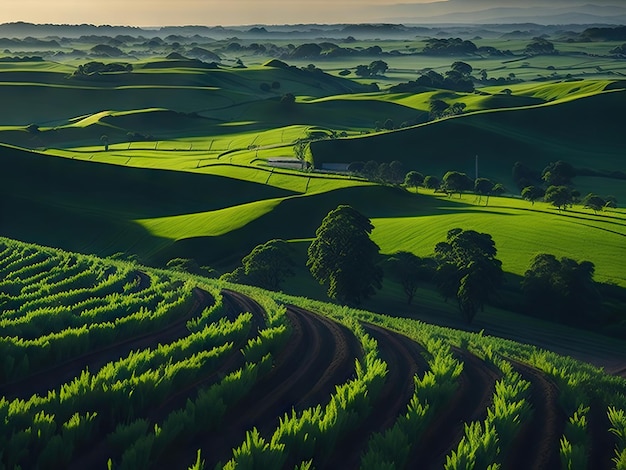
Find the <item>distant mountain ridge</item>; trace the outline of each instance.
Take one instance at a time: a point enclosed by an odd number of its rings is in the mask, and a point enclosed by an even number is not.
[[[421,4],[413,3],[397,4],[380,9],[380,13],[384,15],[382,20],[391,22],[400,21],[404,23],[423,24],[473,24],[502,23],[506,24],[528,22],[544,25],[569,24],[590,24],[594,23],[616,25],[626,24],[626,3],[609,0],[595,4],[577,2],[570,0],[560,0],[548,2],[536,0],[527,0],[523,3],[503,0],[494,1],[478,0],[449,0],[447,1]]]

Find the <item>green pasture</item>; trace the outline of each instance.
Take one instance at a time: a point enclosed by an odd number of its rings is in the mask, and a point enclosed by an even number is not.
[[[373,238],[379,245],[383,254],[403,250],[413,252],[421,256],[432,255],[435,244],[445,239],[448,230],[458,227],[491,234],[498,249],[498,257],[502,260],[504,271],[522,276],[529,265],[531,258],[538,253],[550,253],[560,257],[566,256],[578,260],[590,260],[596,264],[596,279],[605,282],[609,281],[626,287],[626,272],[621,261],[626,257],[626,213],[622,210],[612,210],[596,214],[579,206],[567,211],[558,211],[546,203],[538,202],[531,206],[530,202],[508,198],[490,198],[489,205],[485,206],[485,199],[479,204],[475,195],[464,195],[460,198],[456,197],[446,198],[437,197],[441,205],[412,217],[380,218],[372,219],[375,226]]]
[[[326,162],[345,162],[375,160],[380,161],[402,160],[406,168],[441,177],[446,171],[455,170],[474,176],[475,156],[479,157],[479,174],[502,183],[512,192],[517,192],[510,172],[514,163],[520,161],[540,172],[550,161],[564,160],[579,168],[592,168],[597,170],[624,171],[623,150],[625,142],[619,119],[626,101],[626,91],[615,90],[533,107],[484,111],[436,121],[411,128],[359,137],[314,142],[311,147],[316,166]],[[623,199],[626,195],[622,190],[617,197]],[[602,187],[597,187],[594,192],[603,193]]]

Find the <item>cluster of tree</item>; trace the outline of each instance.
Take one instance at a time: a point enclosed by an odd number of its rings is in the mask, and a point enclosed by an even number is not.
[[[592,210],[596,213],[606,208],[617,208],[617,200],[614,196],[610,196],[602,197],[596,194],[592,193],[588,193],[581,201],[583,207],[588,208]]]
[[[474,84],[471,75],[473,68],[465,62],[457,61],[452,64],[450,70],[443,75],[437,72],[430,70],[423,74],[414,81],[399,84],[391,87],[389,91],[396,92],[415,92],[427,88],[447,89],[448,90],[463,92],[474,92]]]
[[[552,254],[538,254],[533,258],[529,269],[525,272],[521,287],[524,295],[529,313],[545,318],[562,322],[579,323],[592,316],[600,306],[601,298],[593,278],[595,268],[592,262],[586,261],[578,262],[565,256],[559,260]]]
[[[455,299],[462,317],[468,324],[492,300],[503,282],[502,262],[497,258],[496,244],[490,234],[458,228],[448,231],[445,241],[436,244],[433,258],[423,258],[405,251],[396,252],[381,263],[378,246],[370,237],[374,227],[369,219],[349,205],[340,205],[324,217],[309,248],[306,265],[315,279],[326,287],[329,298],[348,305],[357,305],[375,294],[381,287],[385,272],[402,287],[408,304],[413,303],[419,284],[433,282],[444,300]],[[596,284],[593,280],[594,266],[590,261],[578,262],[566,257],[559,259],[549,254],[539,254],[534,257],[520,285],[528,313],[561,322],[583,323],[599,310],[602,300]],[[282,240],[272,240],[256,247],[242,259],[242,265],[233,271],[222,276],[222,280],[256,285],[267,289],[278,290],[282,282],[294,274],[294,265],[288,243]],[[176,259],[169,262],[168,267],[196,273],[206,270],[191,260]],[[417,172],[408,172],[405,182],[412,185],[423,184],[427,178]],[[474,185],[481,186],[483,182],[479,178]]]
[[[113,63],[105,64],[101,62],[94,61],[79,65],[72,75],[82,77],[105,73],[128,72],[132,72],[133,66],[128,63]]]
[[[265,92],[269,92],[273,90],[278,90],[282,87],[281,86],[280,82],[276,81],[275,81],[271,83],[272,84],[264,82],[259,85],[260,89]]]
[[[13,57],[4,57],[0,58],[0,62],[3,63],[27,62],[42,62],[44,61],[43,57],[37,56],[17,56]]]
[[[494,77],[489,77],[487,69],[481,69],[478,74],[478,78],[480,82],[486,85],[505,85],[524,82],[517,77],[515,73],[511,72],[506,76]],[[502,91],[507,94],[511,94],[511,90]]]
[[[399,161],[393,161],[389,163],[385,162],[380,163],[373,160],[366,162],[355,162],[351,163],[348,169],[357,174],[372,181],[377,181],[383,183],[399,184],[403,182],[407,173],[403,163]]]
[[[464,113],[467,104],[458,102],[451,105],[440,99],[431,99],[429,106],[429,119],[433,120],[459,115]]]
[[[100,44],[93,46],[90,50],[91,54],[95,56],[104,57],[123,57],[127,55],[127,54],[117,47],[105,44]]]
[[[360,77],[373,77],[377,76],[382,75],[388,70],[388,65],[385,61],[377,60],[372,62],[368,65],[358,65],[356,68],[355,74]]]
[[[483,310],[485,304],[493,293],[499,288],[503,281],[502,262],[496,258],[497,251],[492,237],[488,234],[456,228],[449,231],[445,242],[438,243],[435,247],[435,258],[438,263],[435,278],[438,290],[445,299],[456,298],[459,310],[463,318],[470,324],[479,310]]]
[[[310,43],[302,44],[289,50],[288,52],[281,55],[286,58],[302,59],[305,58],[326,58],[349,57],[371,57],[384,55],[382,48],[378,45],[360,49],[348,48],[342,47],[336,44],[328,42]]]
[[[129,142],[135,141],[136,142],[142,142],[153,141],[157,139],[152,135],[150,134],[145,134],[138,132],[131,132],[133,131],[126,133],[126,136]]]
[[[183,258],[174,258],[167,262],[166,267],[171,270],[183,272],[210,277],[215,274],[215,270],[210,267],[206,266],[200,266],[195,259]]]
[[[522,198],[532,203],[542,199],[560,210],[565,210],[580,201],[584,207],[592,209],[596,212],[605,208],[615,208],[618,200],[612,196],[601,197],[591,192],[581,200],[579,192],[572,187],[574,179],[580,172],[570,164],[564,161],[550,162],[541,172],[530,168],[520,162],[515,163],[513,169],[513,178],[521,192]]]
[[[477,46],[472,42],[468,40],[463,40],[459,38],[439,39],[434,38],[426,40],[426,44],[423,50],[423,54],[428,55],[441,55],[445,56],[452,55],[465,55],[476,54],[478,50]]]
[[[537,55],[551,55],[558,54],[558,52],[555,48],[553,43],[542,37],[535,37],[526,47],[524,52],[525,54],[534,56]]]
[[[490,196],[497,196],[503,194],[505,190],[504,186],[499,183],[495,183],[491,180],[487,178],[482,178],[472,179],[467,174],[456,171],[449,171],[444,176],[441,184],[440,189],[451,195],[458,192],[459,196],[464,192],[468,192],[472,191],[479,196],[479,202],[482,202],[482,197],[486,197],[486,205],[488,204]]]
[[[609,52],[620,56],[626,56],[626,43],[616,47]]]
[[[281,283],[294,274],[293,268],[294,264],[288,244],[285,240],[274,239],[256,247],[246,256],[242,260],[242,266],[237,268],[232,272],[222,275],[220,279],[230,282],[254,285],[270,290],[279,290]]]
[[[588,28],[582,32],[580,36],[582,40],[591,41],[621,41],[626,40],[626,26],[620,26],[616,27],[596,27]]]

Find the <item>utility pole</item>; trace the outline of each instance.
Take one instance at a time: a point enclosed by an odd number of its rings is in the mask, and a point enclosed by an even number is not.
[[[479,176],[478,169],[478,155],[476,155],[475,158],[475,179],[477,180]]]

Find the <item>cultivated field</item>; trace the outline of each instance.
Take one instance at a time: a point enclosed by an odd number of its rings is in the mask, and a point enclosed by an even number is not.
[[[612,468],[611,457],[624,454],[626,381],[583,363],[537,348],[489,336],[432,326],[417,321],[384,316],[174,273],[3,240],[0,254],[3,366],[0,408],[4,417],[2,464],[8,468],[78,468],[111,466],[115,468],[188,468],[196,459],[210,468],[221,461],[225,468],[278,468],[282,467],[335,468],[338,463],[349,468],[380,468],[417,462],[428,467],[464,468],[467,461],[483,466],[494,463],[510,468],[552,467],[587,461],[590,468]]]

